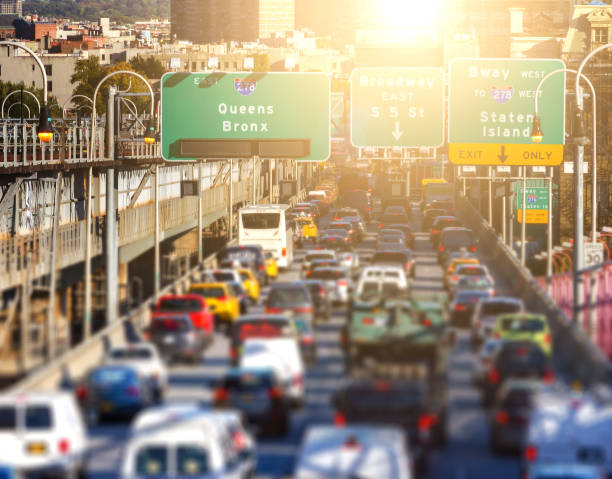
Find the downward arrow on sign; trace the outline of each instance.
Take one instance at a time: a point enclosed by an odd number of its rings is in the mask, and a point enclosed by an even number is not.
[[[508,159],[508,157],[505,153],[505,145],[502,145],[501,148],[501,152],[499,156],[498,154],[498,159],[500,160],[502,164]]]
[[[392,133],[392,134],[396,141],[400,139],[403,134],[403,131],[400,131],[400,124],[399,122],[395,122],[395,129]]]

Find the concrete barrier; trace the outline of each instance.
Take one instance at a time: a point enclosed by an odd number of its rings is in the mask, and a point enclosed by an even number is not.
[[[488,225],[473,206],[464,196],[460,195],[457,200],[457,214],[464,223],[473,230],[479,241],[479,249],[486,252],[490,257],[491,262],[510,286],[513,295],[521,297],[530,311],[546,315],[552,334],[555,367],[569,383],[576,380],[587,386],[593,386],[602,383],[612,387],[612,366],[578,326],[573,323],[545,292],[527,269],[523,268],[519,260],[507,246],[500,239],[497,232]]]

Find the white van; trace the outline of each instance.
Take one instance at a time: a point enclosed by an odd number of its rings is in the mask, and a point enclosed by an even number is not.
[[[0,467],[4,466],[13,469],[15,477],[20,477],[28,473],[44,475],[75,477],[84,477],[87,445],[87,435],[81,414],[72,394],[65,392],[43,393],[20,393],[0,396]]]
[[[304,402],[305,395],[304,378],[304,366],[297,341],[293,338],[279,338],[269,339],[251,338],[244,342],[239,364],[239,368],[260,368],[271,369],[275,371],[285,390],[287,395],[295,406],[301,406]]]
[[[140,413],[135,419],[130,432],[130,437],[124,452],[121,468],[121,478],[131,478],[156,476],[161,477],[186,477],[236,479],[245,479],[251,474],[255,466],[253,449],[254,441],[241,426],[238,413],[231,411],[216,412],[204,409],[195,403],[165,405],[148,409]],[[249,454],[243,455],[246,450]]]
[[[389,426],[353,426],[345,427],[323,426],[311,426],[306,432],[295,472],[293,477],[297,479],[342,478],[359,478],[412,479],[412,475],[409,448],[402,430]]]
[[[607,401],[600,401],[590,392],[561,391],[557,389],[546,389],[534,397],[534,404],[530,417],[524,454],[525,470],[536,464],[567,464],[568,460],[601,468],[610,476],[612,473],[612,444],[609,439],[612,428],[612,405]]]
[[[275,204],[277,205],[257,205],[245,207],[239,210],[238,229],[238,245],[260,245],[263,250],[272,252],[280,268],[288,268],[293,261],[294,245],[293,231],[287,217],[289,205]]]

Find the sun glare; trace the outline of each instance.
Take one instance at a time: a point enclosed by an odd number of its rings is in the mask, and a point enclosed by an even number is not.
[[[381,0],[381,11],[389,28],[399,28],[414,27],[429,28],[434,26],[438,22],[439,8],[442,0]]]

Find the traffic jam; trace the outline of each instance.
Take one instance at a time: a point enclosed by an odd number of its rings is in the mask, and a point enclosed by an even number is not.
[[[507,295],[473,232],[463,224],[455,207],[455,188],[441,179],[423,178],[419,196],[411,196],[390,186],[392,175],[380,175],[370,168],[346,169],[327,167],[322,180],[296,205],[250,205],[238,211],[238,239],[216,254],[216,269],[208,270],[182,294],[160,296],[152,309],[148,325],[123,345],[108,344],[102,361],[79,378],[64,377],[55,392],[0,395],[0,477],[179,477],[240,478],[259,477],[403,479],[452,476],[439,466],[461,429],[449,427],[454,418],[452,370],[458,367],[458,351],[469,360],[469,389],[477,392],[479,413],[484,417],[486,453],[512,465],[509,477],[536,479],[599,479],[612,476],[611,399],[575,384],[566,384],[556,367],[547,317],[531,312],[521,299]],[[205,392],[204,400],[186,400],[176,393],[178,375],[194,377],[193,387]],[[105,460],[100,438],[121,444],[108,474],[96,474]],[[326,392],[319,392],[313,380],[334,366]],[[197,373],[207,366],[214,370],[213,377],[198,379]],[[287,443],[295,445],[283,459],[274,460]],[[465,477],[492,477],[468,473]],[[332,349],[338,356],[325,356]]]

